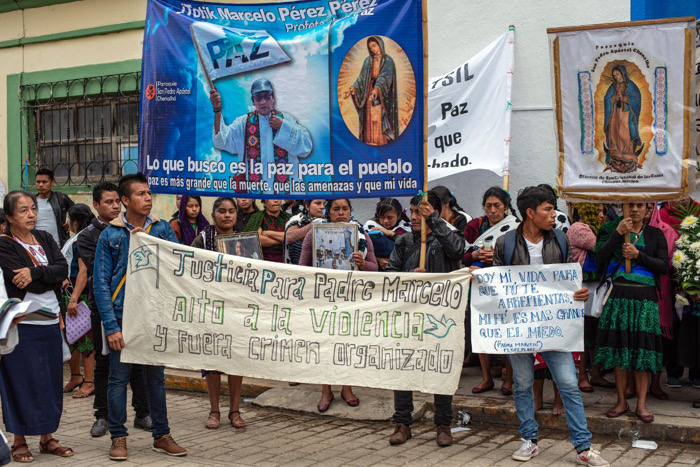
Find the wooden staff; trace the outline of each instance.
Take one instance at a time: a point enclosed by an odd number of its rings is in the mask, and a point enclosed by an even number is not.
[[[428,101],[428,83],[429,79],[428,66],[428,30],[427,7],[427,0],[422,0],[422,15],[423,19],[422,23],[423,43],[423,97],[424,109],[423,116],[424,120],[423,163],[424,182],[422,191],[424,198],[427,198],[428,184]],[[426,230],[427,226],[424,218],[421,215],[421,242],[419,268],[425,268],[427,234]]]
[[[628,218],[630,214],[629,209],[629,204],[627,203],[623,203],[623,218]],[[629,259],[625,259],[625,270],[627,274],[631,274],[631,260]],[[631,241],[630,237],[630,233],[628,232],[625,236],[625,241],[626,243],[630,243]]]

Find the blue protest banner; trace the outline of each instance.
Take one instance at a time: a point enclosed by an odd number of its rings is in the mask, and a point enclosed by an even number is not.
[[[167,0],[149,0],[144,38],[139,141],[139,169],[147,175],[154,193],[213,195],[229,194],[255,198],[346,198],[414,195],[424,184],[424,63],[423,12],[421,0],[314,0],[284,3],[224,4]]]

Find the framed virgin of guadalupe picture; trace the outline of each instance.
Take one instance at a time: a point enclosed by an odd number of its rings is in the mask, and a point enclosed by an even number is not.
[[[352,255],[357,250],[358,236],[357,225],[352,223],[327,223],[323,224],[314,224],[312,228],[313,249],[312,264],[314,267],[348,271],[357,269],[354,262]]]
[[[262,259],[262,252],[258,232],[250,232],[248,233],[236,233],[216,236],[215,241],[217,246],[217,250],[222,253],[254,259]]]

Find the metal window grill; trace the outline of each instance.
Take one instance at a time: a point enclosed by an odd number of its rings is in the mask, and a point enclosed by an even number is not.
[[[138,169],[138,123],[139,95],[141,72],[136,72],[20,86],[22,131],[27,135],[22,140],[22,185],[33,185],[34,173],[41,168],[50,168],[54,173],[57,186],[84,186],[106,181],[115,181],[123,174],[136,173]]]

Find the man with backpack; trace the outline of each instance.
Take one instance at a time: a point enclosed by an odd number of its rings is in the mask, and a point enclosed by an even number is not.
[[[521,265],[541,265],[573,262],[571,249],[564,233],[554,229],[556,213],[556,200],[551,192],[540,187],[527,187],[520,192],[517,201],[517,207],[523,220],[516,230],[509,232],[498,239],[495,246],[493,266]],[[570,352],[545,351],[540,353],[552,374],[555,383],[561,393],[571,440],[577,452],[577,464],[600,467],[610,466],[599,454],[591,448],[591,434],[588,429],[574,362]],[[514,396],[523,444],[512,456],[517,461],[527,461],[538,454],[538,425],[535,419],[533,388],[534,380],[534,353],[517,353],[509,355],[514,375]],[[583,288],[574,293],[574,301],[586,301],[589,296],[588,288]]]

